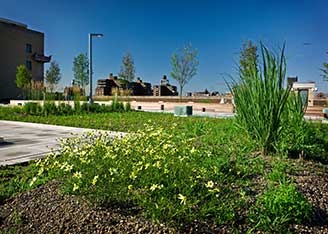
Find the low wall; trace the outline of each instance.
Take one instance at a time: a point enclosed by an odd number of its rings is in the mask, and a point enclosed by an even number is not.
[[[128,102],[131,104],[131,108],[135,110],[160,111],[173,111],[175,106],[180,106],[187,105],[192,106],[194,111],[210,112],[219,113],[233,113],[233,106],[231,103],[221,104],[219,102],[215,103],[204,103],[189,101],[187,102],[182,100],[181,103],[179,99],[179,101],[163,99],[167,101],[154,101],[157,99],[150,101],[133,100],[132,98],[129,100],[123,101],[124,103]],[[324,107],[323,105],[319,106],[316,105],[311,107],[307,107],[306,114],[307,115],[319,116],[323,116],[322,111]],[[10,100],[10,105],[14,106],[23,105],[28,102],[36,102],[43,106],[43,101],[25,100]],[[56,105],[63,103],[69,104],[74,108],[74,101],[54,101]],[[100,105],[109,105],[113,102],[110,100],[108,101],[94,101]],[[87,101],[80,101],[81,105]]]
[[[131,108],[137,110],[160,111],[162,110],[167,111],[173,111],[174,106],[181,106],[185,105],[192,106],[194,111],[212,112],[225,113],[232,113],[233,109],[232,104],[208,103],[186,102],[176,102],[172,101],[168,102],[160,101],[145,102],[141,101],[131,100],[129,101],[123,101],[123,103],[129,102],[131,104]],[[33,102],[38,103],[42,106],[45,101],[35,100],[10,100],[10,106],[21,106],[29,102]],[[61,103],[69,104],[74,108],[74,101],[53,101],[57,106]],[[93,101],[100,105],[110,105],[113,101]],[[80,101],[81,105],[87,101]]]
[[[196,97],[198,96],[192,96],[190,97],[184,96],[180,98],[179,96],[119,96],[118,99],[124,101],[129,101],[150,102],[157,102],[161,101],[166,102],[187,102],[208,103],[220,103],[223,98],[225,103],[231,103],[231,98],[229,98],[221,96],[202,96]],[[97,101],[106,101],[111,100],[115,97],[113,96],[94,96],[94,100]]]

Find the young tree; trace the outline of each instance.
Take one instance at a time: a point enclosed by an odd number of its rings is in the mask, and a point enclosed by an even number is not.
[[[74,79],[74,83],[82,87],[84,91],[86,85],[90,84],[89,83],[88,76],[88,59],[86,54],[81,53],[76,57],[74,58],[73,65]]]
[[[131,82],[132,81],[134,80],[135,76],[135,72],[134,61],[132,55],[129,53],[127,53],[124,57],[123,55],[122,61],[123,65],[122,63],[121,69],[119,75],[119,77]]]
[[[252,43],[252,41],[244,41],[242,45],[242,50],[240,54],[240,65],[239,69],[241,77],[247,77],[252,70],[253,72],[253,67],[255,66],[257,71],[258,58],[257,51],[257,46]]]
[[[17,67],[16,80],[16,84],[18,88],[22,89],[23,93],[23,99],[24,97],[24,92],[29,88],[31,83],[32,77],[30,73],[26,67],[25,65],[21,65]]]
[[[193,50],[190,44],[186,46],[181,50],[179,50],[171,56],[171,62],[172,66],[171,77],[174,79],[178,81],[180,87],[180,91],[179,93],[181,99],[183,89],[184,87],[191,79],[193,77],[197,74],[197,68],[199,64],[199,62],[197,58],[198,53],[198,49]]]
[[[54,61],[50,63],[50,66],[46,72],[45,78],[47,85],[52,93],[55,87],[59,82],[61,78],[61,74],[59,66],[55,61]]]
[[[323,68],[319,70],[323,71],[322,72],[322,76],[326,82],[327,80],[328,82],[328,63],[323,62],[325,63],[323,63]],[[328,52],[327,53],[328,55]]]

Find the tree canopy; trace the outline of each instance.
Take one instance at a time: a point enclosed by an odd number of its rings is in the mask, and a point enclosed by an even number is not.
[[[323,64],[323,68],[319,70],[323,71],[322,72],[322,76],[326,82],[327,80],[328,82],[328,63],[324,62]],[[328,52],[327,53],[328,55]]]
[[[122,59],[122,64],[121,69],[119,73],[119,77],[125,80],[130,81],[130,82],[134,80],[135,76],[135,70],[134,61],[132,55],[129,53],[127,53]]]
[[[199,63],[197,56],[198,56],[198,51],[197,49],[193,49],[191,45],[190,44],[179,50],[172,55],[171,60],[172,69],[171,74],[170,72],[172,78],[174,79],[179,83],[180,89],[179,95],[182,96],[182,92],[185,85],[197,74],[197,70]]]
[[[80,53],[82,54],[80,54],[74,58],[73,64],[74,82],[76,84],[80,86],[84,89],[89,84],[88,75],[88,59],[86,54]]]
[[[47,84],[50,89],[50,90],[52,93],[55,87],[59,82],[61,78],[61,74],[59,66],[55,61],[54,61],[50,63],[50,66],[46,72],[45,79]]]
[[[240,68],[239,66],[240,75],[243,77],[247,77],[251,71],[255,71],[253,69],[253,67],[255,67],[257,71],[258,61],[257,46],[252,43],[252,41],[244,41],[242,45],[242,49],[240,55]]]
[[[31,83],[32,77],[30,73],[26,67],[25,65],[21,65],[17,67],[16,80],[16,84],[18,88],[25,89],[29,87]]]

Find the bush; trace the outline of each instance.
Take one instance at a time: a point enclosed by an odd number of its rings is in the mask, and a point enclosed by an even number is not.
[[[233,93],[236,111],[236,119],[239,127],[245,130],[255,141],[263,154],[275,152],[280,148],[283,143],[285,147],[291,143],[301,145],[304,136],[301,130],[303,123],[303,106],[300,98],[294,97],[290,94],[290,87],[284,88],[285,75],[286,71],[286,61],[283,47],[280,56],[276,56],[261,44],[262,58],[263,68],[259,70],[254,62],[249,71],[241,76],[240,83],[235,83],[231,88],[231,92]]]
[[[298,192],[295,186],[290,184],[280,184],[277,186],[273,186],[267,191],[257,198],[257,207],[256,211],[252,215],[252,221],[256,223],[256,227],[262,230],[270,232],[279,232],[286,231],[288,224],[292,223],[296,223],[298,224],[312,216],[312,210],[311,206],[308,201],[304,198],[302,194]]]
[[[58,107],[58,113],[65,115],[69,115],[73,113],[73,107],[72,109],[71,105],[63,103],[60,103]]]
[[[81,113],[82,110],[81,109],[80,101],[74,101],[74,113],[77,114]]]
[[[40,113],[41,113],[41,109],[42,109],[40,105],[37,103],[31,102],[27,102],[29,103],[25,103],[23,107],[23,111],[25,114],[36,115]]]
[[[44,103],[42,110],[43,115],[47,116],[50,115],[54,115],[58,113],[58,109],[54,102],[47,102],[49,101],[45,102]]]
[[[126,102],[124,108],[125,111],[131,111],[131,106],[130,102]]]

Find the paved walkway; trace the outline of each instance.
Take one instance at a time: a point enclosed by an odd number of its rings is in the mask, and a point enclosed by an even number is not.
[[[0,120],[0,137],[3,137],[3,142],[0,141],[0,165],[6,165],[15,164],[43,157],[45,154],[49,153],[51,148],[58,149],[58,138],[65,138],[72,137],[72,133],[80,135],[85,132],[96,131],[91,129],[78,128],[43,124],[30,123],[11,121],[6,121]],[[116,132],[110,132],[112,136],[123,134]]]

